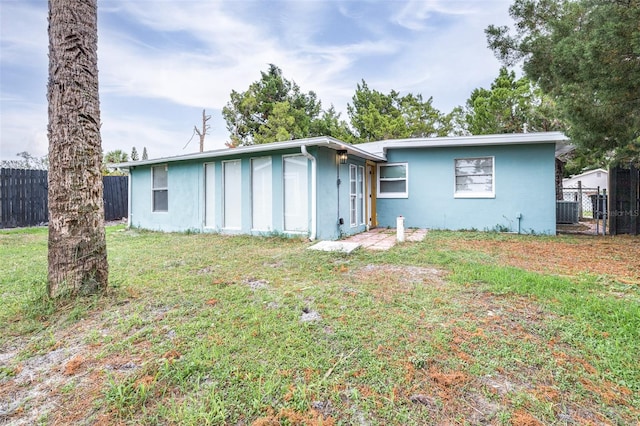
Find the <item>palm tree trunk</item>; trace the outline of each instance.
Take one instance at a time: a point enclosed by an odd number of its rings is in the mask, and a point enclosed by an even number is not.
[[[97,0],[49,0],[49,75],[48,90],[49,186],[48,191],[49,205],[48,290],[49,296],[55,298],[66,295],[91,294],[105,290],[108,282],[108,269],[104,223],[103,191],[101,169],[102,155],[100,131],[100,120],[97,59]]]

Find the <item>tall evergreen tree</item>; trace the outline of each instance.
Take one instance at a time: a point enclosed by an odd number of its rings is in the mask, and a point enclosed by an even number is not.
[[[491,26],[486,30],[489,46],[503,63],[510,65],[522,61],[525,73],[556,101],[569,127],[568,132],[573,141],[592,151],[615,152],[620,158],[637,157],[640,144],[640,25],[640,0],[515,0],[509,11],[515,22],[515,33],[507,27]]]
[[[132,147],[131,155],[130,157],[132,161],[135,161],[139,160],[139,156],[136,147],[134,147],[136,146]]]
[[[558,119],[559,113],[552,99],[548,96],[544,95],[540,89],[534,86],[527,77],[517,79],[514,71],[509,71],[504,67],[500,69],[498,77],[492,82],[490,89],[478,88],[473,90],[460,117],[462,119],[461,126],[467,133],[476,135],[485,134],[512,133],[520,133],[526,131],[546,131],[563,130],[563,122]]]
[[[261,79],[252,83],[247,91],[241,92],[231,91],[230,100],[224,108],[222,114],[227,124],[231,139],[230,146],[248,145],[315,136],[311,132],[311,123],[319,118],[321,111],[321,104],[314,92],[303,93],[297,84],[284,78],[281,69],[271,63],[267,72],[261,72]]]
[[[310,134],[316,136],[330,136],[346,142],[353,142],[353,135],[346,121],[342,120],[340,113],[336,112],[335,108],[332,104],[329,109],[323,110],[319,118],[311,122]]]
[[[432,106],[432,97],[425,101],[420,94],[416,95],[410,94],[402,96],[393,89],[388,95],[370,88],[363,79],[357,86],[352,102],[347,107],[350,123],[354,133],[354,142],[365,142],[377,140],[401,138],[411,138],[447,135],[451,129],[449,118]]]

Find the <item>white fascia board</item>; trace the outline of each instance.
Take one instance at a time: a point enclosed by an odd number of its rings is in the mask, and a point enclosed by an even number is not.
[[[364,150],[379,155],[386,156],[387,149],[417,148],[459,147],[480,146],[505,145],[541,143],[555,143],[557,153],[567,149],[569,140],[562,132],[535,132],[533,133],[525,133],[503,134],[448,137],[418,138],[387,140],[379,141],[362,144],[359,146]]]
[[[524,144],[539,143],[564,142],[570,140],[561,132],[536,132],[534,133],[521,133],[503,134],[483,135],[427,138],[416,138],[389,140],[381,141],[385,147],[392,148],[402,148],[415,146],[422,147],[448,147],[453,146],[496,145]]]
[[[132,167],[182,161],[187,161],[203,159],[212,159],[222,157],[234,157],[246,154],[267,152],[279,150],[299,148],[302,146],[325,146],[337,150],[347,150],[350,154],[374,161],[384,161],[384,158],[381,157],[334,138],[328,137],[315,137],[289,141],[260,144],[215,150],[169,157],[138,161],[132,161],[123,163],[109,164],[106,166],[115,168],[128,169]]]
[[[591,170],[575,175],[573,175],[568,178],[563,179],[563,180],[567,180],[572,179],[585,177],[593,174],[598,172],[603,173],[607,173],[608,175],[608,171],[602,168],[601,168]]]

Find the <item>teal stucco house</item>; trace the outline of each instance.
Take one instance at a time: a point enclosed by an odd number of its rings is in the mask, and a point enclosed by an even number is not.
[[[214,232],[263,235],[273,233],[304,236],[311,239],[334,240],[375,227],[395,227],[397,217],[403,215],[406,227],[438,229],[494,229],[551,234],[556,232],[555,158],[568,144],[567,138],[559,132],[547,132],[377,141],[358,145],[351,145],[329,137],[304,139],[117,164],[129,170],[129,225],[150,230]]]

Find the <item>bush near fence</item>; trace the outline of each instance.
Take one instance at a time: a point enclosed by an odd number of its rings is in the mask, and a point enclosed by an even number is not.
[[[0,171],[0,228],[8,228],[39,225],[48,222],[48,201],[47,197],[48,183],[47,170],[8,169],[3,167]],[[103,197],[105,212],[105,220],[117,220],[126,217],[128,213],[128,178],[124,176],[103,176]]]

